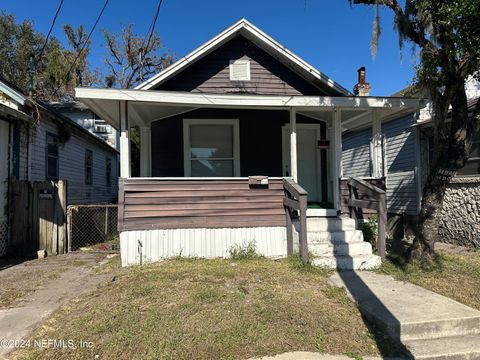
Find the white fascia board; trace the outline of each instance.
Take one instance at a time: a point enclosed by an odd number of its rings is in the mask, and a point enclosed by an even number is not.
[[[2,92],[12,99],[13,100],[22,106],[26,105],[25,104],[26,97],[24,95],[13,89],[4,83],[0,81],[0,92]]]
[[[228,94],[210,94],[164,91],[154,91],[119,89],[75,88],[75,97],[82,101],[86,99],[93,100],[98,107],[102,101],[121,101],[146,102],[171,105],[172,106],[216,107],[233,108],[278,108],[295,107],[299,110],[303,109],[307,110],[327,108],[348,108],[353,109],[366,108],[410,108],[415,109],[420,108],[421,99],[390,98],[384,97],[337,97],[315,96],[288,96],[266,95]]]
[[[246,20],[244,20],[245,22],[244,28],[257,39],[284,57],[289,61],[296,65],[311,75],[337,91],[347,96],[352,94],[346,89],[302,59],[264,32]]]
[[[183,69],[223,44],[238,33],[244,34],[252,41],[257,41],[275,52],[307,73],[317,79],[344,95],[352,95],[349,91],[321,72],[296,55],[258,28],[245,19],[242,19],[237,22],[210,40],[159,73],[136,87],[134,89],[140,89],[147,90],[152,88],[171,77]]]
[[[139,89],[148,90],[172,76],[201,57],[209,53],[213,49],[221,45],[222,44],[236,33],[243,22],[247,20],[242,19],[237,22],[191,52],[178,60],[168,67],[144,82],[134,88]]]

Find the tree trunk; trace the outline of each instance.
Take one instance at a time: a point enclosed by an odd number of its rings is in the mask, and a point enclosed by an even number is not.
[[[432,167],[426,183],[423,189],[423,195],[416,235],[410,253],[410,258],[414,259],[430,261],[434,260],[436,256],[434,248],[435,243],[438,239],[439,219],[442,210],[446,189],[451,179],[455,176],[457,171],[465,165],[471,150],[472,139],[479,129],[478,117],[480,110],[480,101],[471,115],[468,114],[467,99],[463,82],[456,90],[450,100],[452,118],[450,123],[445,121],[446,115],[442,110],[445,103],[433,104],[434,112],[432,117],[434,128],[434,147],[435,153]]]
[[[434,176],[430,176],[424,188],[424,192],[421,204],[416,236],[410,254],[410,258],[422,261],[431,262],[436,258],[434,246],[438,236],[439,222],[447,183],[448,183],[447,177],[443,171]]]

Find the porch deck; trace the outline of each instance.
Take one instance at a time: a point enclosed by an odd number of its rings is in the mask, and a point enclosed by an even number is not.
[[[315,232],[321,231],[326,240],[336,237],[349,241],[356,241],[355,224],[350,222],[347,230],[336,216],[332,218],[312,217],[307,219],[307,193],[289,178],[256,176],[252,177],[206,178],[120,178],[118,217],[123,265],[128,265],[153,261],[178,255],[210,258],[227,256],[232,247],[245,246],[253,243],[258,253],[268,257],[284,257],[292,253],[295,248],[300,250],[304,258],[308,259],[307,234],[318,237]],[[292,209],[299,210],[300,218],[293,234],[292,232]],[[348,203],[349,194],[343,194],[346,198],[341,202]],[[323,221],[320,230],[316,228],[318,221]],[[348,234],[326,234],[332,232],[347,232]],[[309,220],[315,228],[307,229]],[[360,199],[364,198],[364,194],[358,194]],[[342,242],[334,246],[344,246]]]
[[[191,228],[228,228],[285,226],[286,221],[283,203],[284,194],[282,178],[267,178],[268,184],[251,184],[247,178],[120,178],[119,225],[119,231],[162,229]]]

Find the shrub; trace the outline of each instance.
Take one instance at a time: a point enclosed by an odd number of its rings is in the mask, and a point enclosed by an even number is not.
[[[262,256],[257,253],[256,245],[255,241],[252,241],[247,244],[239,245],[235,245],[231,247],[228,251],[231,259],[236,260],[254,259],[259,258]]]
[[[361,229],[363,233],[364,240],[370,243],[371,243],[373,250],[376,251],[378,229],[377,216],[376,214],[373,214],[365,221],[361,224]]]

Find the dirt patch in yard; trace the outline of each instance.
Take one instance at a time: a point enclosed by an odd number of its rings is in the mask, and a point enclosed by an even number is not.
[[[176,259],[157,264],[121,269],[109,263],[100,271],[111,275],[113,279],[92,293],[66,305],[32,335],[32,339],[38,338],[83,340],[92,344],[92,348],[30,349],[16,352],[15,359],[82,359],[89,358],[110,359],[218,359],[247,358],[278,354],[290,351],[310,351],[337,354],[377,355],[380,351],[375,337],[365,325],[357,308],[347,297],[344,291],[332,288],[326,283],[330,273],[315,268],[298,266],[290,260],[274,261],[262,259],[236,261],[222,260]],[[383,354],[389,345],[381,344]]]
[[[27,296],[48,283],[55,280],[63,273],[70,269],[85,266],[92,266],[106,256],[103,254],[87,254],[77,253],[73,255],[54,256],[41,259],[28,260],[15,264],[15,259],[9,261],[15,265],[7,267],[5,265],[0,272],[0,309],[10,308],[20,306]],[[7,263],[8,259],[3,259],[3,265]]]

